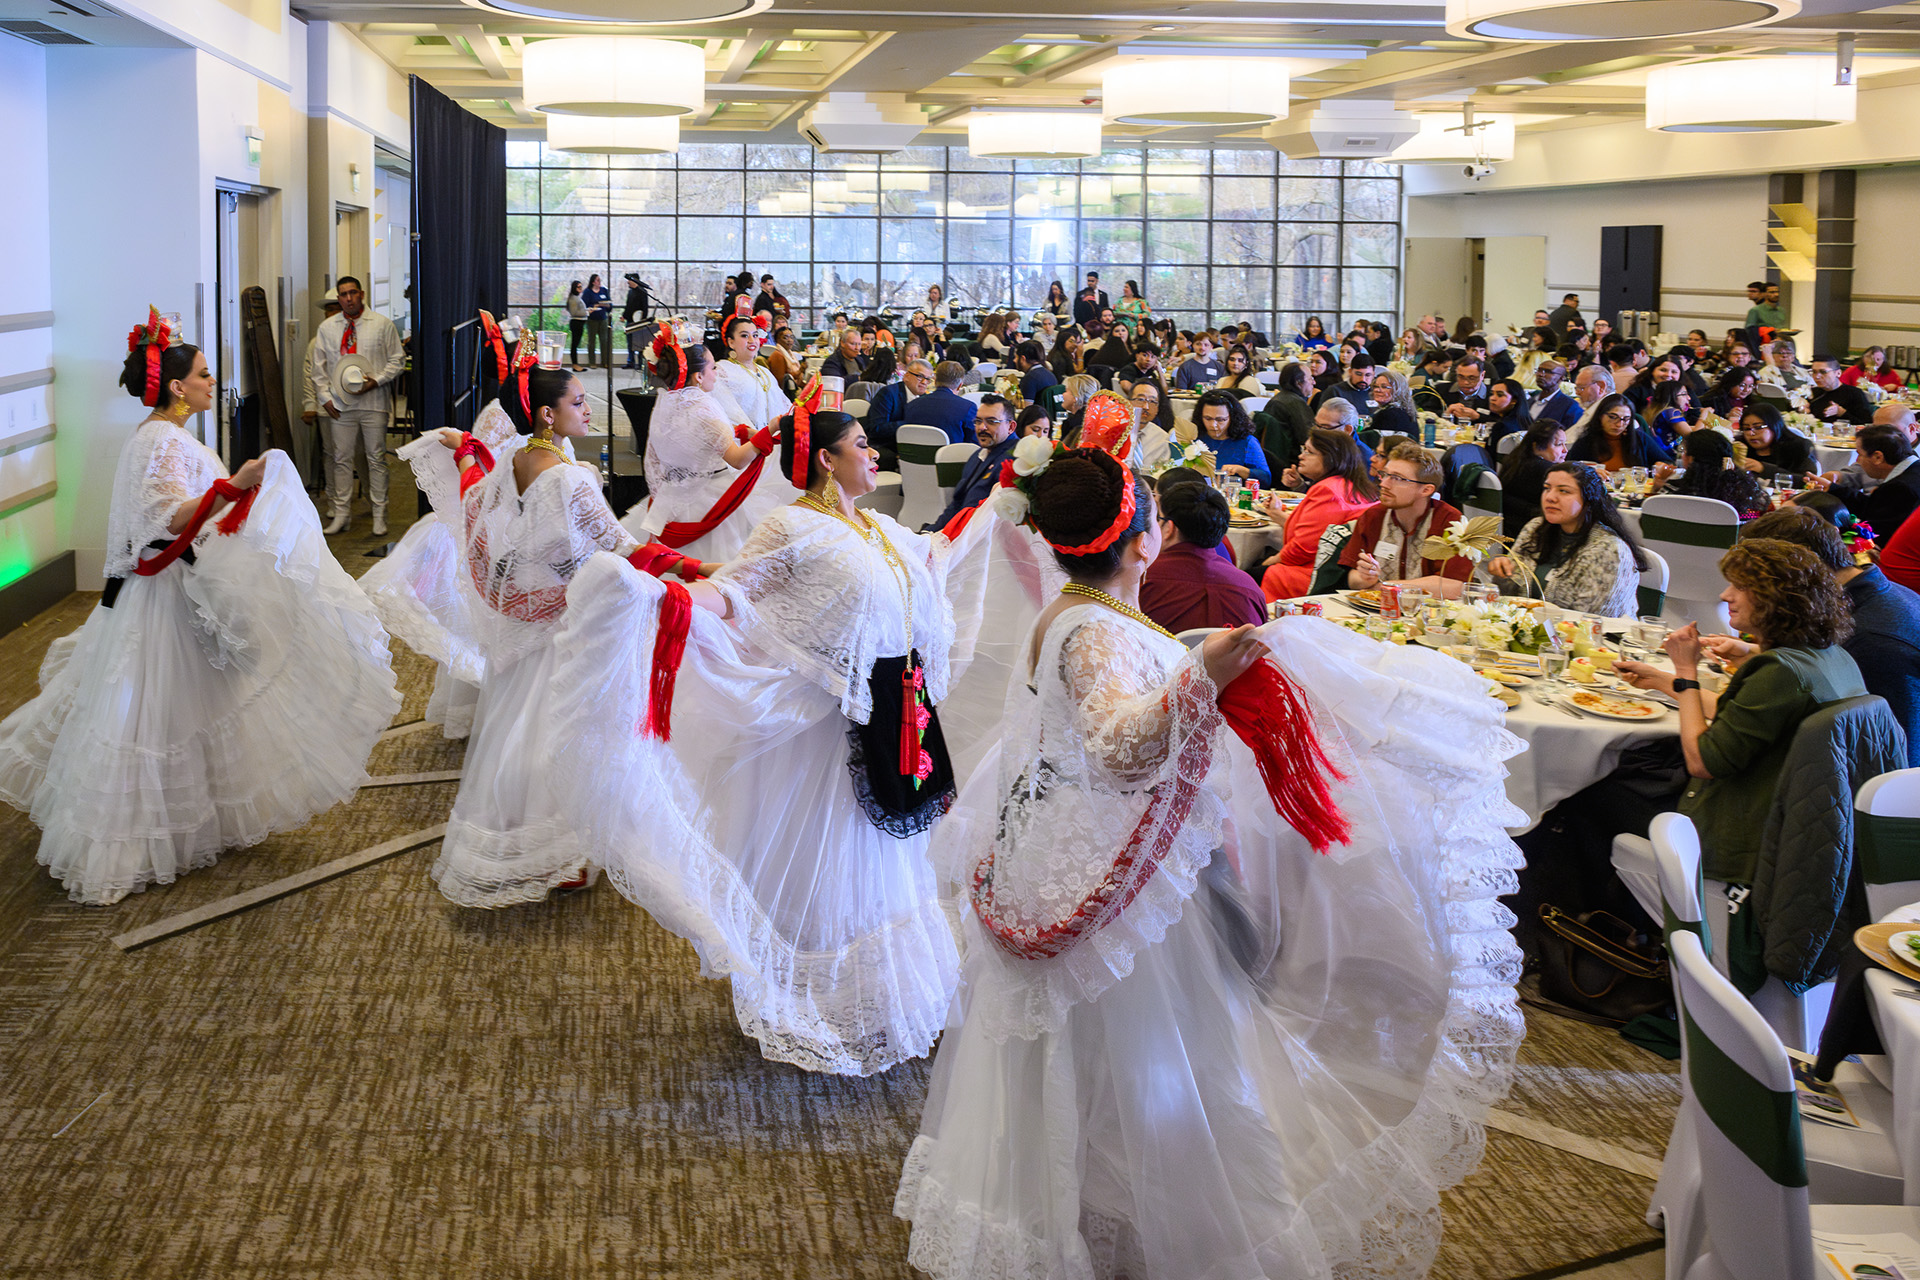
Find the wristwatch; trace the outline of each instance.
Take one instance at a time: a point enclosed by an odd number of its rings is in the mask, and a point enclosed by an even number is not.
[[[1698,690],[1702,687],[1699,680],[1675,677],[1672,682],[1672,691],[1676,693],[1687,690]]]

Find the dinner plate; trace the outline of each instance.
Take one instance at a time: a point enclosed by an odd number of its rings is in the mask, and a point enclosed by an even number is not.
[[[1481,677],[1511,688],[1525,687],[1527,677],[1522,676],[1519,672],[1499,667],[1485,667],[1476,665],[1474,669]]]
[[[1360,590],[1346,590],[1338,593],[1351,605],[1367,611],[1378,612],[1383,608],[1380,593],[1375,589],[1362,589]]]
[[[1902,976],[1920,982],[1920,965],[1897,939],[1912,937],[1916,932],[1911,921],[1897,921],[1868,925],[1857,929],[1854,935],[1855,945],[1872,960]]]
[[[1600,717],[1633,722],[1646,722],[1655,720],[1666,714],[1667,708],[1652,702],[1626,696],[1607,690],[1594,689],[1576,685],[1566,695],[1567,701],[1579,712]]]

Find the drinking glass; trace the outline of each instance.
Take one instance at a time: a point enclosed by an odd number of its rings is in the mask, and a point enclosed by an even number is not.
[[[1639,645],[1651,654],[1661,654],[1664,640],[1669,630],[1658,617],[1644,616],[1638,618],[1632,628],[1632,635]]]
[[[1420,616],[1428,595],[1423,589],[1411,587],[1401,587],[1398,591],[1399,616],[1406,620]]]
[[[1629,491],[1633,493],[1644,493],[1647,487],[1649,475],[1648,468],[1641,466],[1635,466],[1628,470],[1630,488]]]
[[[1552,685],[1557,686],[1562,682],[1569,658],[1565,650],[1550,645],[1542,648],[1538,656],[1542,673]]]
[[[1462,601],[1483,610],[1499,599],[1499,589],[1491,583],[1468,582],[1462,589]]]
[[[1448,656],[1462,663],[1471,667],[1474,659],[1474,646],[1470,644],[1456,644],[1445,646],[1442,651]]]
[[[1367,618],[1365,622],[1365,629],[1368,636],[1383,643],[1388,643],[1393,630],[1393,621],[1381,615],[1374,615]]]

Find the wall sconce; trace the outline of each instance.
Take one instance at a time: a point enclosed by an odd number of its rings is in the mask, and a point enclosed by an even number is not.
[[[248,167],[259,168],[261,164],[263,134],[259,127],[254,125],[248,125],[245,130],[247,161]]]
[[[361,175],[357,164],[349,163],[348,172],[350,184],[350,189],[354,194],[361,191]]]

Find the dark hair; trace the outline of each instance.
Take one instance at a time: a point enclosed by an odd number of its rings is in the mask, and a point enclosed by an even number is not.
[[[880,344],[868,362],[860,380],[874,383],[878,385],[890,382],[898,370],[898,357],[893,347]]]
[[[818,452],[823,449],[833,451],[861,425],[858,419],[838,410],[823,410],[809,415],[809,454],[807,469],[807,479],[809,486],[819,473]],[[779,419],[781,474],[790,479],[793,473],[795,444],[793,426],[793,416],[790,412]]]
[[[1064,301],[1068,300],[1062,282],[1056,279],[1050,282],[1046,302],[1051,303],[1057,300]]]
[[[1856,518],[1844,501],[1829,491],[1813,490],[1796,495],[1792,500],[1793,506],[1812,511],[1837,528],[1849,527],[1856,523]]]
[[[1210,390],[1199,397],[1193,411],[1194,424],[1204,431],[1203,418],[1204,410],[1210,407],[1220,407],[1225,409],[1228,415],[1227,440],[1238,440],[1248,437],[1254,432],[1253,424],[1239,397],[1227,392]]]
[[[1617,342],[1608,346],[1602,355],[1609,365],[1619,366],[1630,364],[1634,356],[1634,352],[1632,347],[1623,342]]]
[[[1573,462],[1549,465],[1543,478],[1543,488],[1547,478],[1556,473],[1571,475],[1580,491],[1582,507],[1580,529],[1572,535],[1543,517],[1533,526],[1534,532],[1515,550],[1526,552],[1536,563],[1543,560],[1562,563],[1576,555],[1584,546],[1594,526],[1602,525],[1629,547],[1635,568],[1644,571],[1648,566],[1639,544],[1624,524],[1609,492],[1600,469]]]
[[[671,349],[664,349],[653,359],[650,370],[656,382],[663,388],[673,388],[679,375],[679,367]],[[681,350],[686,362],[686,386],[692,385],[694,377],[714,362],[712,352],[703,344],[697,343]]]
[[[1133,296],[1144,301],[1144,296],[1137,281],[1129,280],[1123,280],[1123,290],[1131,291]]]
[[[1848,639],[1854,628],[1847,596],[1825,564],[1806,547],[1776,539],[1745,537],[1718,562],[1723,577],[1732,585],[1747,593],[1756,612],[1747,628],[1760,637],[1764,648],[1782,647],[1824,649]]]
[[[1115,519],[1123,501],[1123,486],[1133,486],[1135,511],[1124,531],[1103,551],[1085,555],[1069,555],[1054,551],[1054,559],[1069,575],[1101,581],[1111,578],[1118,570],[1127,545],[1145,531],[1154,513],[1154,496],[1144,480],[1134,475],[1103,449],[1074,449],[1058,457],[1034,479],[1030,499],[1030,516],[1048,542],[1073,546],[1085,545],[1102,535]]]
[[[1860,429],[1856,436],[1856,447],[1860,455],[1871,453],[1877,454],[1890,463],[1898,463],[1913,455],[1913,447],[1901,431],[1891,425],[1872,425]]]
[[[1750,416],[1759,418],[1770,434],[1769,445],[1779,440],[1787,429],[1782,415],[1772,404],[1761,401],[1747,404],[1743,408],[1736,429],[1744,429],[1745,419]]]
[[[364,292],[365,286],[359,278],[351,275],[342,275],[336,279],[334,286],[336,294],[341,286],[351,284]]]
[[[1310,315],[1304,323],[1301,332],[1304,337],[1325,336],[1325,329],[1324,324],[1318,315]],[[1319,333],[1314,332],[1316,325]]]
[[[1231,361],[1237,355],[1246,362],[1246,372],[1252,372],[1253,363],[1251,353],[1244,344],[1237,343],[1229,345],[1223,359],[1223,367],[1230,368]]]
[[[201,350],[192,344],[180,344],[163,348],[160,359],[160,376],[154,409],[165,410],[174,400],[168,385],[175,380],[183,380],[191,374],[195,357]],[[147,347],[143,345],[128,353],[118,382],[134,397],[144,402],[147,380]]]
[[[1747,524],[1741,535],[1743,539],[1771,539],[1791,543],[1805,548],[1836,574],[1856,567],[1852,556],[1835,525],[1813,510],[1797,505],[1788,505],[1762,515]]]
[[[1378,500],[1378,487],[1370,472],[1367,460],[1357,440],[1347,432],[1315,427],[1309,433],[1308,443],[1322,456],[1327,468],[1324,479],[1336,476],[1343,478],[1369,502]]]
[[[1604,423],[1608,414],[1622,407],[1627,408],[1629,419],[1625,433],[1621,438],[1622,451],[1628,466],[1651,466],[1660,459],[1656,452],[1657,442],[1636,422],[1631,403],[1622,393],[1614,392],[1602,398],[1595,406],[1587,430],[1573,446],[1568,455],[1569,461],[1600,461],[1605,457],[1603,441],[1607,439]]]
[[[1511,480],[1519,481],[1522,472],[1541,460],[1540,451],[1551,443],[1555,436],[1564,433],[1565,427],[1556,420],[1543,418],[1533,422],[1526,430],[1520,441],[1501,462],[1499,474],[1504,486]]]
[[[976,408],[983,408],[990,404],[1007,407],[1011,414],[1011,403],[1004,397],[994,393],[986,393],[981,395]]]
[[[1193,483],[1208,485],[1208,478],[1199,471],[1183,466],[1169,467],[1154,479],[1155,491],[1164,498],[1165,494],[1178,485]]]
[[[1716,430],[1696,430],[1685,437],[1682,443],[1689,463],[1686,473],[1669,490],[1677,494],[1715,499],[1726,503],[1744,516],[1767,510],[1772,501],[1761,482],[1749,473],[1733,464],[1732,444]]]
[[[1205,484],[1188,482],[1162,489],[1160,503],[1162,517],[1173,523],[1184,541],[1209,550],[1218,546],[1228,533],[1230,512],[1224,495]]]
[[[1510,400],[1510,412],[1519,412],[1526,404],[1526,393],[1524,387],[1514,378],[1505,378],[1490,381],[1486,389],[1490,397],[1492,390],[1497,387],[1506,391]]]
[[[1717,431],[1703,430],[1691,433],[1683,439],[1682,446],[1690,463],[1696,465],[1709,463],[1713,464],[1710,470],[1732,465],[1733,453],[1731,442]]]
[[[530,370],[528,378],[528,405],[520,403],[518,378],[512,375],[502,384],[498,400],[519,434],[529,435],[536,431],[538,410],[557,407],[575,380],[574,375],[565,369],[537,366]]]
[[[1464,351],[1473,352],[1477,348],[1484,353],[1488,348],[1488,343],[1484,335],[1475,334],[1468,337],[1464,344]]]
[[[1280,370],[1277,390],[1286,390],[1308,395],[1312,394],[1312,380],[1305,365],[1296,361],[1285,364]]]
[[[1730,399],[1736,389],[1743,380],[1753,380],[1757,383],[1757,373],[1748,366],[1733,365],[1724,370],[1716,382],[1713,391],[1715,396]]]
[[[583,282],[579,280],[574,280],[570,282],[569,297],[582,291]],[[336,284],[336,291],[338,286]]]
[[[754,320],[750,317],[736,315],[728,318],[723,324],[722,335],[723,344],[730,345],[732,335],[736,325],[744,324],[750,327],[756,327]]]
[[[1649,413],[1676,407],[1674,403],[1682,394],[1691,396],[1691,390],[1683,380],[1675,379],[1666,382],[1655,384],[1648,398]]]
[[[1014,352],[1015,357],[1026,361],[1030,364],[1039,364],[1044,361],[1045,356],[1038,341],[1030,338],[1019,343]]]
[[[1016,423],[1016,435],[1024,435],[1028,427],[1042,420],[1051,422],[1051,417],[1043,404],[1034,403],[1026,406],[1020,413]]]
[[[1149,340],[1143,340],[1137,345],[1132,347],[1132,352],[1135,356],[1144,355],[1156,357],[1160,355],[1160,348]]]
[[[1375,363],[1370,354],[1364,350],[1356,350],[1348,364],[1349,370],[1358,369],[1369,369],[1374,367]]]

